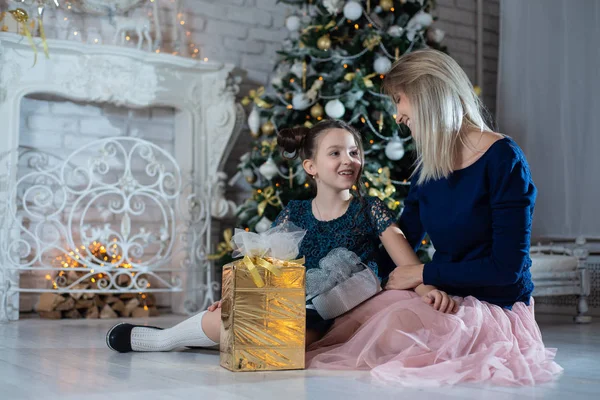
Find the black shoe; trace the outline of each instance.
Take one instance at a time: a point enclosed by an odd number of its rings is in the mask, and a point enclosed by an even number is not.
[[[111,328],[108,332],[106,336],[106,342],[108,347],[112,350],[124,353],[132,351],[131,344],[131,333],[133,328],[138,327],[142,327],[160,330],[162,330],[162,328],[150,326],[139,325],[135,325],[127,323],[119,323]]]

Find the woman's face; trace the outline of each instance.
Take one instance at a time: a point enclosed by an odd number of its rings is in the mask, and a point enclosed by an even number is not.
[[[411,128],[412,107],[407,97],[404,92],[400,91],[393,96],[393,100],[396,106],[397,111],[396,116],[396,122],[399,124],[404,124],[410,128]]]

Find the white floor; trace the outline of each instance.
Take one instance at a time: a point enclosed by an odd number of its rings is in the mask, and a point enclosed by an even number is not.
[[[401,399],[413,395],[419,399],[525,399],[534,398],[575,400],[600,397],[600,321],[586,326],[575,325],[566,320],[558,322],[545,322],[542,317],[541,326],[547,346],[560,348],[556,359],[565,369],[564,375],[554,384],[528,388],[465,386],[419,389],[410,389],[399,387],[383,387],[371,381],[367,372],[298,371],[259,373],[231,373],[219,367],[217,351],[185,350],[167,353],[137,353],[119,354],[109,350],[105,344],[105,332],[116,322],[111,320],[65,320],[61,321],[25,320],[0,325],[0,399],[108,399],[112,400],[159,399],[283,399],[287,400],[304,399]],[[169,326],[181,320],[181,316],[167,316],[146,320],[152,325]]]

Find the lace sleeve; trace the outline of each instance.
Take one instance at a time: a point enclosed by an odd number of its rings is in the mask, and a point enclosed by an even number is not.
[[[394,216],[385,204],[378,198],[372,197],[370,202],[369,209],[369,214],[371,222],[378,236],[382,234],[391,224],[395,222]]]
[[[275,220],[272,224],[272,227],[274,227],[287,222],[290,222],[290,214],[291,216],[290,207],[286,206],[279,214]]]

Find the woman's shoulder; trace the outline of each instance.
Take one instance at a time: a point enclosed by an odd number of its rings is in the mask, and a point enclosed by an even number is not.
[[[519,160],[524,159],[524,153],[515,141],[509,136],[493,132],[485,132],[482,138],[482,151],[490,157],[492,161],[502,161]]]

